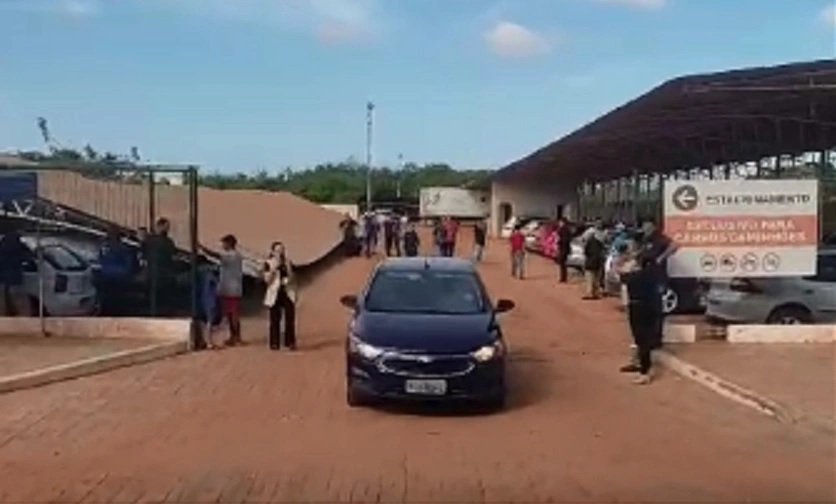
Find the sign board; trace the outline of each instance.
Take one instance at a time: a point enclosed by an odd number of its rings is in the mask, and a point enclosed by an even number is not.
[[[37,175],[33,173],[10,172],[0,171],[0,203],[7,203],[13,201],[22,201],[37,199]]]
[[[454,187],[431,187],[420,189],[420,217],[439,217],[446,216],[462,218],[483,218],[488,216],[490,209],[489,195],[487,191]]]
[[[668,260],[668,272],[671,277],[689,277],[708,278],[802,276],[815,274],[819,232],[819,217],[818,180],[735,180],[731,181],[667,181],[664,186],[664,232],[681,248]]]

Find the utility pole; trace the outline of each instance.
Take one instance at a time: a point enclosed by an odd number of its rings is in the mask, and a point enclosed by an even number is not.
[[[404,161],[403,154],[398,154],[399,166],[399,172],[397,176],[396,183],[396,196],[400,201],[401,195],[401,183],[405,166]]]
[[[367,131],[366,160],[366,210],[367,212],[371,210],[372,202],[372,188],[371,175],[373,163],[373,138],[374,116],[374,110],[375,106],[373,102],[369,101],[368,100],[366,109],[367,111]]]

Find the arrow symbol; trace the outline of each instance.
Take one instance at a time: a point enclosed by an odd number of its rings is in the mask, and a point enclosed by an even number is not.
[[[684,185],[675,190],[672,196],[673,203],[680,211],[688,211],[692,210],[697,206],[699,198],[696,188],[691,185]]]

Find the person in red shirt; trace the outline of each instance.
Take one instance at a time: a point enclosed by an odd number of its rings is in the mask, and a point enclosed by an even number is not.
[[[524,275],[525,243],[525,239],[520,226],[516,226],[510,237],[511,257],[511,267],[512,277],[523,279]]]
[[[455,254],[455,247],[458,230],[458,224],[456,220],[449,217],[446,217],[444,224],[444,230],[443,255],[447,257],[453,257]]]

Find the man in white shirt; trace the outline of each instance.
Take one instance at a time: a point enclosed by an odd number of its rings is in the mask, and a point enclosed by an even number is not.
[[[222,317],[226,319],[229,325],[230,337],[225,343],[230,346],[244,344],[241,337],[240,316],[240,304],[243,291],[243,257],[237,250],[237,240],[234,235],[225,235],[221,240],[222,249],[220,253],[220,262],[218,288],[219,305]]]

